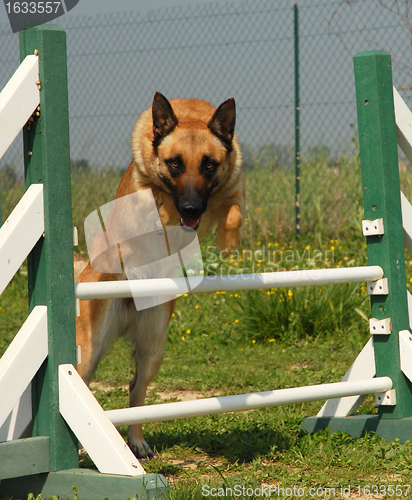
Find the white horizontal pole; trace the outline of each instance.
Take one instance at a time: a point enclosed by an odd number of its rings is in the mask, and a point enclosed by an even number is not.
[[[44,217],[43,184],[32,184],[28,189],[3,225],[0,229],[0,294],[1,294],[19,268],[44,232]]]
[[[320,285],[357,282],[374,281],[383,277],[383,269],[378,266],[308,270],[230,275],[204,277],[200,284],[191,290],[197,293],[223,291],[275,288],[314,285]],[[188,293],[187,280],[183,278],[164,278],[160,279],[152,279],[75,283],[75,297],[81,300],[154,296],[163,295],[174,295]]]
[[[208,415],[236,411],[242,411],[266,407],[271,407],[340,397],[369,394],[388,391],[392,388],[392,380],[388,377],[380,377],[372,379],[342,382],[276,390],[270,391],[237,395],[161,404],[105,411],[106,415],[115,426],[121,426]]]
[[[36,109],[40,102],[40,94],[36,83],[39,79],[38,60],[38,56],[30,55],[25,58],[0,94],[0,159],[22,128]]]

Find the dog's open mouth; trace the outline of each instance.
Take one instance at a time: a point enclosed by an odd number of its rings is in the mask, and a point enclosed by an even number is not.
[[[191,228],[195,230],[197,230],[198,227],[200,223],[201,218],[195,219],[188,218],[182,217],[179,213],[179,217],[180,225],[182,226]]]

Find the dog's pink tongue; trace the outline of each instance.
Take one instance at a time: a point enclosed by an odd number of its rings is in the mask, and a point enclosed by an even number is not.
[[[199,219],[195,219],[185,218],[181,217],[182,224],[187,227],[192,228],[196,227],[199,222],[200,222],[200,217]]]

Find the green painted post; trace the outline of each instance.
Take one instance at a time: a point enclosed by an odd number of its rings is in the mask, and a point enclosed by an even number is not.
[[[40,91],[40,116],[31,124],[31,128],[24,127],[24,151],[26,187],[33,183],[42,183],[44,187],[45,233],[28,258],[30,311],[35,305],[47,305],[48,311],[49,353],[48,358],[33,381],[33,435],[50,437],[50,468],[54,471],[78,467],[78,452],[75,438],[59,413],[58,392],[58,365],[65,363],[76,364],[74,279],[73,272],[73,247],[69,139],[66,51],[66,33],[56,25],[43,25],[20,32],[20,47],[21,59],[38,50]]]
[[[403,235],[400,195],[396,129],[394,112],[391,61],[390,55],[382,51],[369,51],[358,54],[354,60],[360,150],[365,220],[383,219],[384,231],[383,236],[367,236],[368,265],[381,265],[388,280],[389,295],[385,296],[371,296],[371,309],[372,317],[378,319],[391,318],[392,332],[388,335],[373,335],[377,376],[388,376],[392,379],[396,393],[396,406],[379,406],[379,414],[382,419],[398,419],[412,416],[412,386],[400,370],[399,331],[409,329]]]

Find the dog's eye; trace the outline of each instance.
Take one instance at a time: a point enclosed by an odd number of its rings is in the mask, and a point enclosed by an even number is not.
[[[173,158],[171,159],[166,161],[167,164],[169,168],[173,170],[177,170],[180,166],[181,164],[178,158]]]
[[[202,166],[203,172],[210,174],[215,171],[218,165],[218,163],[214,160],[208,157],[204,157],[202,162]]]

